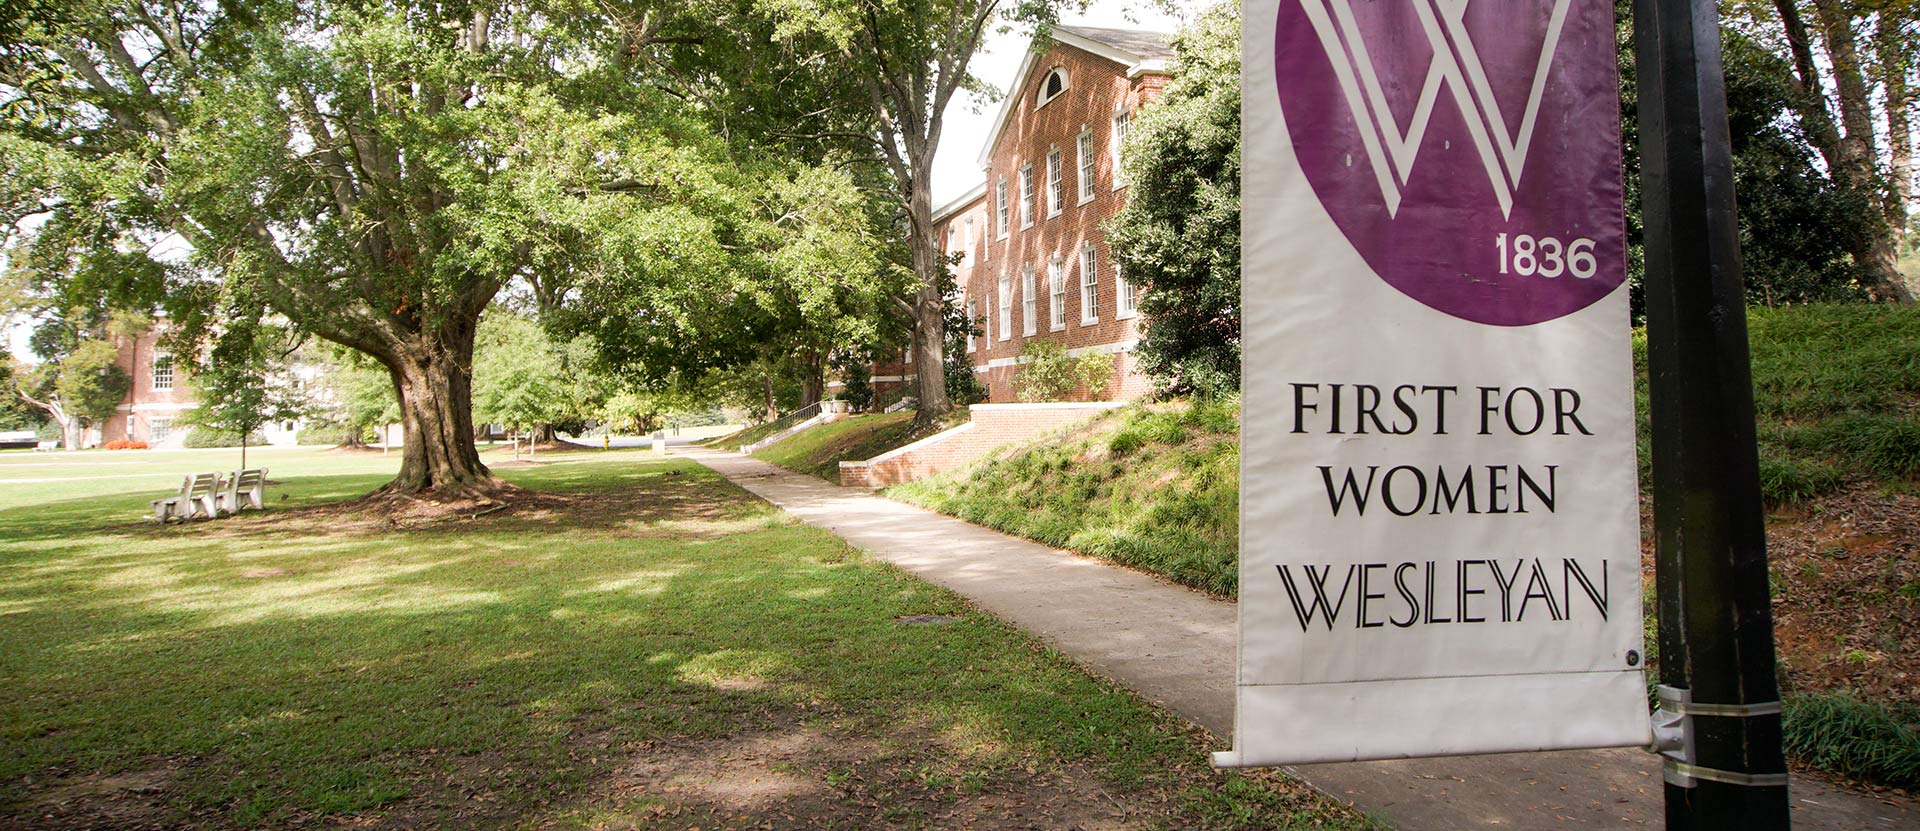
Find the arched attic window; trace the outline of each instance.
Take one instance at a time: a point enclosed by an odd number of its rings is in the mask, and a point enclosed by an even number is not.
[[[1068,75],[1062,67],[1053,67],[1042,82],[1037,97],[1036,109],[1043,106],[1062,93],[1068,88]]]

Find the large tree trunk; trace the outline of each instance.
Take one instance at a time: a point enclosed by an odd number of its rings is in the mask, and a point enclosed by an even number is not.
[[[818,350],[806,350],[799,361],[802,367],[801,396],[798,406],[803,408],[821,401],[824,395],[825,385],[825,364],[823,353]]]
[[[1839,0],[1813,0],[1812,5],[1827,56],[1838,107],[1838,128],[1826,109],[1825,92],[1807,46],[1811,40],[1792,0],[1776,0],[1796,66],[1799,105],[1804,121],[1810,125],[1809,135],[1837,181],[1868,198],[1872,207],[1868,218],[1869,232],[1849,244],[1850,253],[1866,273],[1868,294],[1880,302],[1912,303],[1914,299],[1896,265],[1898,246],[1893,225],[1887,221],[1885,190],[1877,172],[1870,95],[1849,8]]]
[[[1914,184],[1913,152],[1915,139],[1911,129],[1910,116],[1914,92],[1906,77],[1913,61],[1911,47],[1905,42],[1900,16],[1883,11],[1878,16],[1875,34],[1880,79],[1885,87],[1883,109],[1889,145],[1889,186],[1886,214],[1897,244],[1896,251],[1906,251],[1909,221],[1908,204]]]
[[[910,182],[908,235],[914,272],[920,279],[912,304],[913,327],[911,348],[915,365],[916,427],[930,427],[944,420],[953,408],[947,393],[944,366],[944,299],[942,289],[947,280],[947,262],[941,257],[931,214],[930,173],[932,155],[930,151],[909,156],[914,172]]]
[[[503,487],[479,458],[473,436],[471,409],[471,364],[473,345],[471,326],[465,332],[436,337],[425,334],[397,347],[387,364],[395,384],[404,430],[403,461],[399,474],[381,492],[393,494],[426,494],[440,499],[489,498]]]

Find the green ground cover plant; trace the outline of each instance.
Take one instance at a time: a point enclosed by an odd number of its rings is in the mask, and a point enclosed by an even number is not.
[[[1195,588],[1228,596],[1237,590],[1238,480],[1238,402],[1226,401],[1182,401],[1159,404],[1140,404],[1107,413],[1082,426],[1027,444],[1006,448],[969,467],[888,489],[887,495],[1025,537],[1162,574]]]
[[[889,414],[858,415],[808,429],[777,443],[754,452],[753,456],[791,470],[816,476],[838,484],[840,462],[866,460],[926,437],[963,422],[968,418],[967,408],[961,407],[933,428],[916,430],[913,425],[915,413],[911,411]]]
[[[1818,304],[1748,310],[1763,495],[1772,503],[1792,503],[1834,492],[1854,481],[1896,486],[1920,476],[1920,315],[1899,307],[1859,304]],[[1645,380],[1645,338],[1637,333],[1634,343],[1639,379],[1642,484],[1648,483],[1648,411]]]
[[[0,827],[288,827],[327,823],[433,828],[611,827],[750,828],[791,816],[810,827],[919,828],[955,811],[1000,823],[1100,824],[1111,813],[1141,826],[1171,828],[1364,827],[1364,818],[1275,778],[1210,771],[1204,736],[946,593],[863,557],[830,535],[801,525],[695,464],[635,451],[552,453],[545,464],[501,471],[540,494],[508,511],[456,523],[359,514],[346,502],[392,475],[398,455],[272,449],[268,512],[165,528],[138,518],[177,470],[219,469],[233,451],[0,455],[0,791]],[[933,625],[904,625],[912,615],[944,615]]]
[[[1834,771],[1855,779],[1909,790],[1920,788],[1920,708],[1890,706],[1837,693],[1813,693],[1787,696],[1782,717],[1783,743],[1789,755],[1818,768]]]
[[[741,446],[764,440],[790,425],[777,420],[749,425],[737,431],[708,440],[707,445],[728,450],[736,450]]]

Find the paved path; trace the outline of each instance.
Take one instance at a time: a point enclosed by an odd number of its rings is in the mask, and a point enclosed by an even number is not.
[[[1231,733],[1236,622],[1234,605],[1151,576],[1078,556],[854,489],[842,488],[747,457],[704,448],[674,448],[811,524],[827,529],[874,556],[965,595],[981,608],[1037,635],[1073,658],[1223,738]],[[1660,769],[1654,757],[1637,749],[1539,753],[1303,766],[1290,770],[1315,786],[1387,818],[1401,831],[1456,831],[1460,829],[1563,829],[1659,827],[1662,808]],[[1792,788],[1795,828],[1823,830],[1920,829],[1920,805],[1851,794],[1796,778]]]

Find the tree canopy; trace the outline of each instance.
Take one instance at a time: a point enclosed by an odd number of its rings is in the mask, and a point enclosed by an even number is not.
[[[845,211],[850,176],[801,162],[782,165],[740,153],[733,129],[759,130],[818,101],[791,98],[833,74],[770,78],[778,54],[745,62],[756,88],[739,86],[740,60],[755,46],[727,33],[751,11],[729,3],[405,2],[372,5],[334,0],[180,6],[167,0],[118,0],[59,19],[29,19],[0,69],[0,159],[8,183],[3,208],[35,292],[64,305],[164,310],[182,341],[205,342],[234,319],[277,313],[298,330],[365,354],[389,371],[406,435],[403,467],[387,491],[487,499],[499,489],[472,446],[472,360],[481,312],[507,287],[526,284],[554,328],[593,335],[607,362],[656,379],[739,363],[763,338],[764,297],[783,297],[802,310],[841,300],[887,272],[870,252],[871,211]],[[798,268],[810,269],[810,281],[784,280]]]
[[[1130,133],[1123,161],[1129,186],[1129,203],[1106,227],[1110,249],[1129,280],[1142,289],[1139,304],[1147,324],[1137,352],[1143,369],[1173,392],[1237,393],[1240,379],[1240,117],[1239,4],[1235,1],[1211,8],[1173,39],[1179,71],[1158,102],[1143,109]]]

